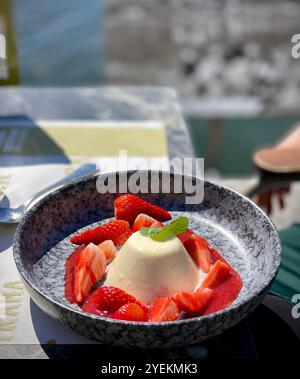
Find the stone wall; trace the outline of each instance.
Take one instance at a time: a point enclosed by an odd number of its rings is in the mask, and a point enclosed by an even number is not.
[[[300,105],[300,59],[296,60],[291,57],[291,36],[300,32],[300,2],[291,0],[284,1],[276,0],[107,0],[106,5],[105,28],[106,58],[106,78],[109,83],[156,84],[176,86],[182,98],[200,100],[238,98],[251,99],[255,98],[262,103],[265,111],[271,113],[299,113]]]

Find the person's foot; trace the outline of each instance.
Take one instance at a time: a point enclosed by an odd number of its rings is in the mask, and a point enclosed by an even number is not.
[[[259,169],[270,172],[275,174],[300,173],[300,126],[298,126],[272,148],[267,148],[261,149],[254,154],[253,159],[254,163]],[[254,201],[260,206],[269,214],[272,212],[272,198],[277,197],[281,208],[284,208],[284,197],[289,192],[290,188],[289,184],[286,184],[279,187],[271,188],[260,193],[255,196]]]
[[[267,171],[275,173],[291,173],[300,172],[300,126],[291,132],[272,148],[266,148],[258,150],[254,155],[253,160],[256,166],[261,169]]]

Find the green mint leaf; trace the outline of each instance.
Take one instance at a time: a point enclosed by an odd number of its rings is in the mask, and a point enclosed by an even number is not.
[[[145,236],[148,236],[149,234],[149,229],[151,228],[147,227],[143,227],[140,229],[140,233]]]
[[[149,231],[149,235],[153,240],[160,241],[165,239],[171,236],[172,235],[178,235],[186,231],[188,227],[189,221],[187,217],[179,217],[179,218],[173,221],[169,224],[167,225],[163,228],[148,228],[151,229],[160,229],[157,231]]]
[[[161,227],[143,227],[140,229],[140,233],[144,235],[145,236],[150,236],[152,232],[153,233],[156,233],[162,229]]]

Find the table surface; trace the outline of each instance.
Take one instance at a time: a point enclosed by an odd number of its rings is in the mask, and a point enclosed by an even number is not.
[[[109,121],[149,121],[158,120],[162,121],[166,128],[169,157],[178,157],[191,156],[193,149],[189,140],[178,102],[176,93],[172,88],[156,87],[81,87],[76,88],[70,87],[57,88],[19,87],[5,87],[0,89],[0,117],[29,120],[86,120]]]
[[[175,92],[171,89],[157,88],[96,88],[25,88],[14,87],[0,89],[0,116],[2,121],[13,122],[17,121],[54,120],[143,121],[161,120],[165,126],[169,158],[193,156],[191,144],[188,137],[177,101]],[[57,323],[39,310],[32,301],[27,298],[23,305],[26,311],[22,317],[31,317],[37,338],[37,345],[14,345],[0,344],[0,358],[9,356],[10,358],[25,357],[47,358],[51,355],[47,349],[41,347],[39,343],[51,345],[57,341],[47,340],[47,329],[52,328],[57,336],[63,336],[62,340],[70,344],[85,343],[90,343]],[[238,353],[234,349],[241,351],[247,356],[251,357],[255,356],[255,350],[251,343],[247,323],[242,323],[229,335],[235,342],[230,345],[233,355]],[[11,262],[11,246],[15,229],[14,225],[1,225],[0,230],[0,257],[3,262]],[[230,186],[239,191],[243,192],[256,179],[242,179],[226,182]],[[206,346],[202,345],[189,354],[204,357]],[[212,342],[209,349],[217,351],[216,345]],[[6,276],[5,270],[2,266],[0,274]],[[241,343],[246,343],[247,347],[242,350]],[[224,182],[221,177],[220,181]]]

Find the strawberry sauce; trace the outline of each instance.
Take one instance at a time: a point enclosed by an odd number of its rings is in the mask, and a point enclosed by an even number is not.
[[[205,315],[213,313],[228,307],[237,297],[242,287],[242,281],[240,276],[221,255],[209,245],[209,249],[211,253],[211,263],[213,264],[218,260],[219,260],[227,264],[230,268],[230,274],[225,280],[210,287],[213,291],[212,296],[208,304],[201,313],[201,315]],[[75,264],[81,252],[85,246],[81,245],[74,250],[67,259],[65,265],[65,299],[71,303],[76,303],[74,295]],[[86,307],[85,311],[102,316],[110,317],[109,313],[97,310],[97,306],[93,302],[92,307],[89,301],[90,307]],[[199,316],[199,314],[186,314],[184,318],[189,318]]]
[[[124,194],[117,197],[114,202],[115,219],[71,236],[69,241],[78,246],[70,255],[65,262],[65,297],[68,302],[77,304],[86,312],[100,316],[136,321],[152,321],[159,322],[176,320],[182,318],[190,318],[213,313],[228,307],[237,297],[242,287],[241,277],[221,255],[220,253],[210,246],[208,241],[188,228],[189,220],[185,217],[180,217],[167,224],[161,223],[172,219],[172,215],[166,210],[132,194]],[[145,303],[121,289],[112,285],[103,284],[107,266],[115,256],[118,248],[122,246],[131,235],[142,228],[146,229],[146,234],[150,238],[160,241],[169,236],[177,236],[184,247],[183,254],[190,254],[190,266],[194,273],[194,280],[190,286],[191,292],[181,291],[173,294],[173,282],[168,283],[167,279],[173,278],[165,271],[156,279],[157,283],[147,279],[149,286],[144,292],[137,292]],[[155,294],[159,293],[161,287],[169,288],[167,294],[172,295],[154,299],[147,296],[152,289]],[[175,259],[175,263],[171,260],[171,268],[173,263],[177,274],[183,274],[182,283],[187,280],[185,271],[181,271],[181,262],[178,267]],[[142,282],[149,273],[145,268],[146,275],[140,269],[141,277],[136,283]],[[163,229],[154,237],[151,233],[154,227]],[[207,275],[200,284],[200,273],[197,268]],[[174,287],[177,292],[182,286]],[[159,290],[153,290],[155,283]],[[116,285],[122,284],[116,279]],[[193,291],[196,284],[200,285]]]
[[[205,310],[201,313],[205,315],[213,313],[223,309],[229,306],[237,297],[242,287],[242,281],[240,276],[221,255],[221,254],[211,247],[209,247],[211,253],[212,263],[214,263],[218,260],[228,264],[231,268],[229,277],[222,282],[212,286],[213,291],[212,297],[210,301],[205,309]]]

